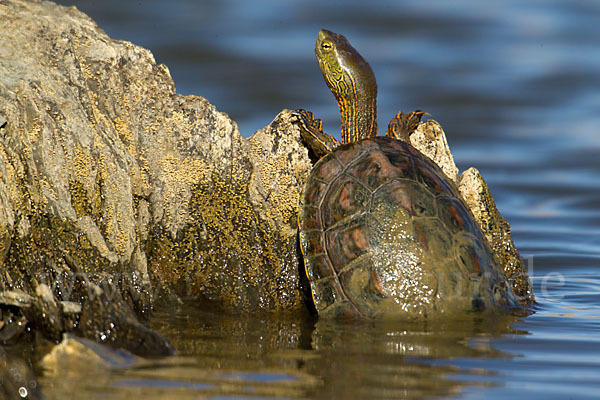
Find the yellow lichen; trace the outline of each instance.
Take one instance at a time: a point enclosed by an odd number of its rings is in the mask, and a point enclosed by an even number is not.
[[[297,265],[290,254],[285,254],[285,249],[291,246],[265,221],[258,218],[255,210],[249,199],[247,181],[238,176],[229,181],[223,180],[216,171],[207,179],[198,180],[189,203],[190,212],[187,227],[174,239],[164,233],[155,239],[151,267],[159,281],[180,282],[186,294],[213,300],[227,308],[270,311],[299,310],[302,306],[297,281]]]

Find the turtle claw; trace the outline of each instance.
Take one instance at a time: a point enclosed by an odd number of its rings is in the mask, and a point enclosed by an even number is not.
[[[322,125],[322,121],[319,119],[315,119],[313,113],[309,111],[301,109],[292,111],[292,115],[296,116],[300,125],[301,137],[312,152],[319,158],[332,151],[340,145],[339,141],[327,134],[323,132]]]
[[[298,117],[300,123],[302,128],[307,131],[317,133],[315,134],[323,133],[322,128],[322,121],[319,119],[315,119],[313,113],[309,111],[302,109],[299,109],[292,111],[292,115],[294,115]]]
[[[386,134],[386,136],[402,140],[406,142],[409,142],[410,135],[416,130],[424,115],[431,115],[421,110],[417,110],[409,113],[405,113],[401,111],[390,121]]]

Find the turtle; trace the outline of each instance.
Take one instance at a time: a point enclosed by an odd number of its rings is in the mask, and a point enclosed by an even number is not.
[[[318,33],[315,51],[323,77],[338,103],[341,116],[341,142],[322,130],[322,122],[309,111],[298,109],[294,113],[298,118],[303,141],[317,159],[303,188],[300,202],[298,219],[301,251],[314,305],[320,317],[367,318],[371,319],[391,317],[422,318],[486,310],[508,310],[518,305],[509,284],[470,210],[465,204],[455,183],[431,160],[406,142],[426,113],[419,111],[407,113],[399,112],[390,122],[385,136],[377,136],[376,107],[377,85],[373,71],[367,62],[343,35],[323,29]]]

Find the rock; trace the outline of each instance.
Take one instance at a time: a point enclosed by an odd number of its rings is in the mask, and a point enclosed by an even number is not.
[[[497,209],[495,203],[487,185],[478,170],[474,168],[469,168],[460,176],[459,189],[465,201],[473,213],[492,250],[503,266],[503,270],[517,297],[521,302],[528,304],[534,302],[533,288],[527,273],[527,269],[520,255],[513,242],[510,232],[510,226]]]
[[[5,306],[11,306],[19,308],[23,308],[30,307],[32,302],[34,301],[34,298],[28,294],[22,291],[17,289],[12,291],[5,291],[0,294],[0,305]]]
[[[26,318],[22,316],[17,316],[9,311],[5,310],[2,310],[0,324],[0,340],[3,344],[12,343],[10,344],[17,343],[26,335],[27,322]]]
[[[305,309],[305,296],[300,283],[296,230],[297,197],[311,165],[290,112],[284,110],[269,126],[245,141],[233,121],[200,96],[178,96],[166,66],[156,64],[151,53],[130,43],[112,40],[89,18],[73,7],[65,8],[49,2],[8,0],[0,2],[0,54],[0,114],[3,118],[0,139],[0,261],[3,273],[0,277],[0,294],[21,291],[34,299],[30,307],[18,308],[30,324],[55,341],[76,325],[87,326],[102,312],[108,323],[127,320],[134,332],[145,334],[133,319],[146,315],[158,293],[190,296],[230,310],[298,312]],[[85,311],[95,300],[89,295],[107,282],[120,299],[105,297],[105,304],[96,304],[94,313]],[[108,342],[127,346],[131,331],[119,323],[123,330],[112,330]],[[114,316],[110,307],[122,302],[129,315]],[[155,349],[161,353],[165,341]]]
[[[91,340],[76,337],[70,334],[65,334],[60,342],[49,351],[40,361],[40,365],[45,371],[46,375],[58,378],[65,375],[73,374],[73,371],[85,371],[91,374],[100,374],[111,369],[130,367],[136,363],[140,363],[144,360],[124,350],[116,351],[110,347],[99,344]]]
[[[225,176],[215,170],[222,161],[215,160],[216,165],[205,164],[194,176],[198,178],[185,198],[181,212],[186,212],[187,218],[176,233],[166,232],[164,224],[154,230],[151,253],[151,271],[158,281],[171,287],[176,286],[178,293],[208,300],[212,303],[231,309],[251,311],[298,311],[304,308],[304,298],[299,282],[299,264],[297,244],[297,208],[300,190],[311,166],[307,153],[300,143],[298,128],[293,125],[295,117],[286,109],[266,128],[258,132],[246,141],[240,141],[236,130],[236,141],[239,147],[232,151],[230,169]]]
[[[457,182],[458,178],[458,171],[448,145],[445,134],[440,124],[433,120],[430,120],[420,123],[416,130],[410,136],[410,144],[436,163],[442,170],[452,181]]]
[[[99,343],[107,344],[114,348],[125,348],[135,354],[143,356],[165,356],[174,354],[174,349],[170,342],[166,340],[160,335],[140,323],[121,296],[120,291],[110,292],[90,282],[86,287],[92,291],[84,303],[81,312],[80,323],[75,327],[75,331],[83,337],[94,340]],[[116,336],[113,332],[117,332]]]

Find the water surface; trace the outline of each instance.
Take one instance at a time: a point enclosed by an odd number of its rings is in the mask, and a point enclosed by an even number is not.
[[[600,388],[600,152],[600,3],[594,0],[509,0],[494,3],[472,0],[442,1],[317,1],[231,0],[159,2],[65,1],[90,14],[111,37],[134,42],[151,50],[159,62],[168,65],[179,93],[202,95],[237,121],[244,137],[268,124],[281,109],[304,107],[323,119],[325,130],[340,135],[337,107],[323,81],[313,55],[314,42],[318,29],[325,28],[344,34],[372,65],[379,84],[379,124],[382,129],[398,110],[424,109],[443,126],[459,168],[475,166],[483,173],[502,213],[511,224],[515,242],[530,268],[538,302],[535,315],[524,318],[489,318],[474,316],[443,324],[357,324],[333,325],[312,319],[224,315],[186,306],[176,312],[157,313],[152,325],[175,342],[180,356],[148,366],[124,365],[104,371],[101,379],[84,380],[77,374],[63,386],[49,376],[41,379],[49,396],[59,397],[67,387],[78,388],[82,398],[103,397],[125,398],[134,393],[149,398],[240,398],[418,398],[422,397],[563,399],[568,398],[597,398]]]

